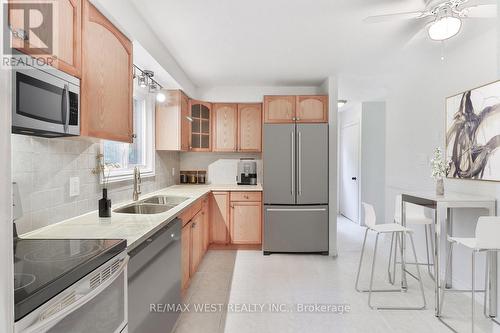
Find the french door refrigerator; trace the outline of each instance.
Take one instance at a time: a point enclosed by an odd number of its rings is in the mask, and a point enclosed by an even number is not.
[[[264,233],[263,250],[265,255],[275,252],[306,253],[314,252],[328,254],[328,124],[264,124],[264,150],[263,154],[264,190]]]

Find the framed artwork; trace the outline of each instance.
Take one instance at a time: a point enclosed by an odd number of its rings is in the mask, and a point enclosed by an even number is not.
[[[451,166],[448,178],[500,181],[500,80],[492,83],[446,98],[446,159],[451,161]]]

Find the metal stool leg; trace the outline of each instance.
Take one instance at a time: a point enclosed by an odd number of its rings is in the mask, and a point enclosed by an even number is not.
[[[425,235],[426,250],[427,264],[427,268],[429,276],[434,280],[434,277],[432,272],[431,271],[431,265],[434,266],[432,265],[430,259],[428,234],[430,237],[432,243],[432,234],[431,225],[424,225]],[[433,247],[431,242],[431,253],[433,253]]]
[[[472,300],[471,302],[472,306],[472,317],[471,321],[472,329],[472,333],[474,333],[475,321],[475,265],[475,259],[476,251],[473,250],[472,253],[472,288],[471,292]]]
[[[422,309],[426,307],[426,302],[424,289],[419,267],[418,262],[415,246],[412,233],[408,233],[411,243],[414,256],[415,263],[417,263],[416,267],[417,269],[417,274],[420,288],[422,297],[423,303]]]
[[[388,275],[388,279],[389,283],[394,284],[394,280],[392,278],[391,269],[392,259],[394,240],[394,233],[392,233],[391,240],[390,251],[387,270]]]
[[[453,243],[451,242],[450,241],[449,246],[448,257],[447,257],[445,265],[445,273],[444,278],[445,282],[448,275],[451,268],[451,260],[453,247]],[[444,300],[445,294],[445,290],[444,285],[441,290],[441,298],[439,306],[441,314],[443,311]]]
[[[373,257],[371,271],[370,279],[369,290],[368,304],[371,309],[375,309],[375,307],[371,305],[371,300],[373,288],[373,283],[374,271],[375,267],[377,250],[379,235],[379,233],[377,233],[375,243]]]
[[[360,273],[361,267],[365,249],[366,241],[369,229],[367,228],[365,232],[365,234],[364,238],[361,252],[360,257],[358,268],[357,276],[356,277],[355,288],[358,292],[362,292],[361,291],[358,286]]]

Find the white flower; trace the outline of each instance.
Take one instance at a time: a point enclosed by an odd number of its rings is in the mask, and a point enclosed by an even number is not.
[[[430,162],[431,166],[431,173],[433,178],[437,180],[443,178],[447,176],[449,172],[451,163],[451,160],[447,162],[443,159],[443,156],[441,148],[437,147],[434,152],[434,157],[432,158]]]

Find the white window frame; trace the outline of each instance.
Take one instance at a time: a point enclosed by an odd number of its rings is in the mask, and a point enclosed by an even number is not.
[[[154,94],[150,94],[146,88],[142,88],[137,85],[134,79],[134,88],[133,99],[143,99],[145,104],[145,126],[144,133],[145,137],[144,150],[146,162],[146,166],[140,168],[141,176],[142,178],[153,177],[156,175],[155,171],[155,101]],[[110,170],[108,183],[111,183],[132,180],[133,178],[134,168],[121,169],[112,169]],[[100,150],[103,155],[104,153],[104,141],[101,139]],[[102,175],[101,177],[101,183],[103,182]]]

